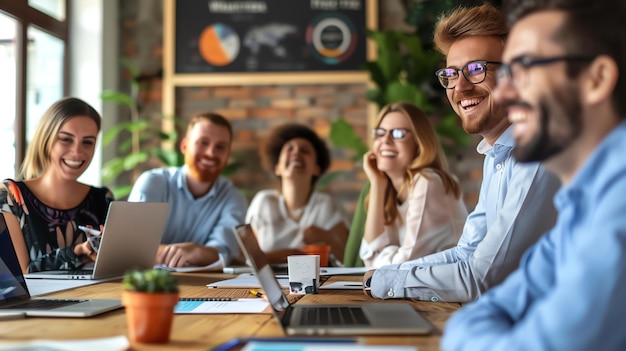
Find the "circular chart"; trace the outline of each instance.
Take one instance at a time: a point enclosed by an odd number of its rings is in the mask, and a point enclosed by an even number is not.
[[[348,18],[337,13],[338,14],[326,14],[317,18],[311,23],[307,29],[306,38],[308,44],[317,58],[326,64],[333,65],[338,64],[351,57],[357,45],[357,41],[358,37],[353,24]]]
[[[224,66],[233,62],[239,54],[240,48],[240,39],[238,34],[230,27],[221,23],[214,23],[203,30],[199,39],[199,50],[202,57],[210,64],[216,66]]]

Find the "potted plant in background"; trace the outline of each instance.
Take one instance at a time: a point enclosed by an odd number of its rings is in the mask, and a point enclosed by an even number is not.
[[[130,93],[113,90],[104,90],[100,96],[103,101],[117,104],[128,114],[127,119],[118,123],[103,133],[102,143],[105,148],[116,144],[116,156],[104,163],[102,170],[102,180],[104,184],[110,187],[116,199],[123,199],[131,193],[132,186],[142,171],[159,166],[164,167],[178,167],[184,165],[184,157],[176,145],[179,138],[178,130],[185,130],[186,122],[174,116],[165,116],[153,111],[149,111],[143,98],[150,89],[150,85],[162,78],[162,71],[149,74],[142,73],[129,59],[122,58],[121,63],[128,71],[130,77],[128,82]],[[227,176],[239,169],[243,161],[243,156],[233,154],[229,163],[221,174]],[[163,130],[163,120],[174,126],[172,131]]]
[[[111,185],[114,181],[115,183],[111,188],[116,199],[124,198],[130,193],[132,186],[142,170],[141,166],[145,164],[154,166],[156,164],[163,166],[181,166],[184,161],[183,154],[175,147],[164,148],[162,144],[167,143],[173,145],[178,139],[176,128],[182,123],[174,116],[164,116],[154,113],[146,112],[145,105],[141,99],[142,91],[149,90],[154,80],[161,79],[162,72],[157,72],[153,74],[143,74],[130,60],[123,58],[120,63],[127,69],[130,76],[128,83],[130,92],[126,93],[121,91],[107,90],[102,92],[101,99],[106,102],[112,102],[124,108],[129,115],[127,120],[118,123],[103,133],[102,142],[103,146],[107,147],[117,141],[117,156],[106,162],[103,166],[103,183]],[[160,124],[165,119],[175,126],[172,132],[165,132]]]
[[[174,308],[178,301],[178,284],[176,279],[169,271],[160,269],[151,269],[147,270],[133,270],[126,273],[123,280],[122,302],[126,310],[128,334],[131,341],[143,343],[167,343],[169,339],[174,313]]]

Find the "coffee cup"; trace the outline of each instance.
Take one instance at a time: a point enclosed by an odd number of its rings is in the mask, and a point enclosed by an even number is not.
[[[302,247],[302,251],[308,255],[319,255],[320,257],[319,263],[321,267],[327,267],[329,264],[329,259],[331,248],[331,246],[327,244],[309,244]]]

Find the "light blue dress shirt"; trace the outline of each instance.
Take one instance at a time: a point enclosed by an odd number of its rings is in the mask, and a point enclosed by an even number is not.
[[[484,154],[483,179],[477,205],[468,217],[458,244],[450,249],[397,265],[383,266],[374,273],[371,282],[371,294],[380,298],[414,298],[433,301],[466,302],[474,300],[489,288],[498,284],[517,268],[524,251],[538,240],[541,235],[555,224],[556,212],[551,200],[560,185],[559,180],[538,163],[526,164],[518,163],[511,154],[514,144],[512,127],[508,127],[491,147],[484,139],[478,146],[478,152]]]
[[[610,133],[593,153],[569,185],[562,188],[554,200],[559,213],[556,226],[525,255],[518,269],[502,284],[454,314],[447,324],[442,342],[444,350],[626,350],[626,302],[626,188],[626,122]]]
[[[184,242],[193,242],[216,249],[225,265],[230,264],[232,258],[239,257],[239,249],[233,229],[236,225],[244,223],[247,206],[247,201],[240,191],[235,188],[231,181],[222,176],[218,177],[208,193],[197,199],[193,197],[188,188],[186,178],[187,166],[181,167],[159,168],[146,171],[137,180],[129,196],[128,201],[142,201],[169,202],[170,206],[166,227],[161,240],[161,244],[168,244]]]

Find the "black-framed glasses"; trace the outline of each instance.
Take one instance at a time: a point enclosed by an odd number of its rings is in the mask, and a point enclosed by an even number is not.
[[[409,129],[403,128],[395,128],[388,130],[383,128],[377,127],[379,128],[373,128],[371,132],[372,132],[373,137],[377,139],[385,137],[387,134],[387,132],[389,132],[392,139],[397,140],[402,139],[409,133]]]
[[[493,64],[502,64],[498,61],[492,61],[480,60],[478,61],[472,61],[460,68],[454,67],[448,67],[437,70],[435,73],[441,85],[447,89],[452,89],[456,87],[458,80],[460,76],[459,71],[467,81],[473,84],[478,84],[484,81],[486,77],[488,69],[488,65]]]
[[[530,56],[521,56],[513,59],[510,63],[506,64],[503,63],[496,71],[496,78],[499,85],[507,78],[514,86],[521,87],[528,85],[529,76],[526,72],[533,67],[552,64],[558,62],[588,62],[593,60],[596,56],[572,55],[567,55],[565,56],[560,56],[540,58],[534,58]]]

